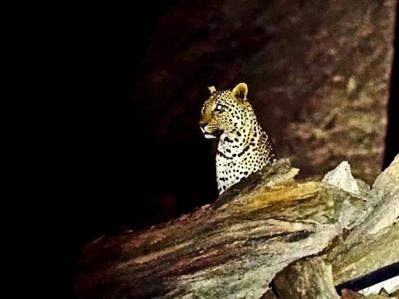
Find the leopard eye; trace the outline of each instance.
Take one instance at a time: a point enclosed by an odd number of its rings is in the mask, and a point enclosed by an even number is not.
[[[223,110],[223,106],[219,104],[215,107],[214,111],[219,112]]]

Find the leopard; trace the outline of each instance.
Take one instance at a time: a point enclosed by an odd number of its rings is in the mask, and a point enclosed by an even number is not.
[[[248,99],[248,84],[241,82],[231,89],[221,90],[217,90],[214,85],[208,87],[210,94],[209,98],[205,101],[202,107],[199,123],[200,128],[205,138],[218,140],[216,155],[216,176],[219,195],[248,176],[259,171],[265,167],[272,164],[276,157],[274,146],[268,135],[262,128],[258,121],[253,108]]]

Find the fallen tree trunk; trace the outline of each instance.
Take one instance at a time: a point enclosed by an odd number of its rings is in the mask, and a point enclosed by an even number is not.
[[[330,299],[339,298],[339,297],[335,290],[332,273],[331,265],[327,264],[320,258],[312,258],[310,259],[306,259],[302,262],[293,264],[292,266],[288,267],[278,274],[274,281],[274,289],[277,294],[278,298],[311,298]]]
[[[394,261],[399,261],[399,250],[395,250],[399,243],[399,234],[395,224],[385,222],[384,229],[369,235],[364,242],[359,242],[358,227],[368,227],[367,221],[375,221],[373,211],[384,211],[373,207],[388,205],[398,205],[399,193],[368,190],[360,185],[358,194],[342,190],[340,186],[316,181],[297,181],[293,179],[299,170],[290,167],[287,161],[281,160],[228,190],[212,205],[203,207],[191,214],[149,230],[96,240],[86,246],[82,253],[79,265],[76,290],[80,298],[260,298],[267,292],[274,277],[283,270],[290,275],[299,276],[298,270],[289,270],[293,266],[297,269],[312,269],[312,276],[302,284],[303,289],[310,284],[320,284],[317,280],[326,281],[330,293],[334,294],[331,288],[344,280],[351,279]],[[316,296],[297,297],[293,295],[297,286],[294,282],[276,293],[277,298],[321,298]],[[386,173],[391,173],[388,186],[399,185],[398,156]],[[286,267],[294,262],[311,255],[319,255],[316,268],[305,264]],[[332,265],[332,277],[322,277],[320,273],[329,268],[328,264]],[[351,232],[358,235],[346,243],[346,236],[351,236]],[[335,298],[339,295],[332,295],[324,298]],[[390,218],[393,223],[398,215]],[[310,263],[316,262],[309,258]]]
[[[399,275],[399,250],[397,249],[399,245],[399,229],[395,223],[387,228],[380,234],[373,235],[368,237],[364,240],[349,244],[343,242],[337,246],[332,246],[332,250],[328,250],[327,254],[311,258],[306,258],[292,264],[279,273],[274,280],[274,289],[280,298],[339,298],[336,292],[336,286],[368,273],[396,263],[396,267],[397,275]],[[360,296],[350,298],[364,298]],[[352,297],[355,293],[350,293]]]
[[[396,263],[396,271],[399,276],[399,230],[395,221],[399,214],[399,178],[399,162],[397,158],[395,163],[378,177],[371,191],[366,190],[360,191],[357,183],[350,174],[350,168],[338,167],[332,173],[324,176],[339,187],[352,192],[356,192],[367,198],[367,216],[346,236],[339,236],[332,247],[322,256],[323,260],[318,257],[304,259],[291,265],[278,274],[274,282],[275,291],[283,298],[336,298],[335,287],[354,278]],[[347,291],[349,298],[363,298],[362,296],[354,297],[354,294]],[[330,284],[333,276],[334,285]],[[318,274],[317,278],[313,277],[314,273]],[[301,270],[300,275],[297,269]],[[323,270],[324,275],[320,274]]]

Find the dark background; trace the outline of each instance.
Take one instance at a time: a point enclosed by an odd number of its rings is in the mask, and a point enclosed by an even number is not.
[[[81,248],[85,243],[104,234],[115,234],[131,228],[139,229],[164,221],[215,199],[217,194],[213,162],[209,149],[210,144],[203,142],[182,145],[165,140],[155,139],[150,132],[150,120],[140,110],[135,99],[136,82],[144,68],[143,57],[160,15],[174,1],[147,1],[139,5],[133,4],[122,6],[97,5],[77,8],[78,12],[73,11],[72,28],[69,20],[64,29],[70,37],[62,45],[62,54],[58,59],[56,80],[63,92],[60,113],[65,122],[61,129],[54,132],[59,142],[54,146],[57,151],[55,166],[57,170],[56,185],[61,186],[53,196],[55,200],[54,227],[46,226],[46,236],[52,241],[54,228],[61,241],[53,252],[57,270],[62,274],[55,278],[60,290],[56,292],[56,298],[74,298],[73,287],[75,263]],[[193,195],[193,188],[201,191]],[[48,273],[48,278],[54,274]]]
[[[63,46],[63,55],[58,58],[61,74],[55,79],[60,83],[65,99],[61,109],[68,121],[61,130],[56,132],[60,142],[57,146],[60,150],[57,167],[61,169],[62,174],[59,178],[62,189],[55,194],[58,222],[58,232],[62,237],[60,249],[56,254],[57,264],[64,274],[59,280],[65,298],[73,297],[74,266],[81,247],[87,242],[103,234],[118,233],[130,228],[142,228],[172,218],[203,204],[213,201],[216,197],[216,185],[214,179],[213,158],[210,153],[210,144],[199,138],[191,144],[181,145],[168,140],[155,139],[151,134],[149,119],[136,104],[136,83],[146,66],[143,62],[143,57],[161,13],[175,1],[146,1],[138,6],[134,4],[120,7],[95,4],[91,7],[78,8],[77,18],[72,20],[73,28],[65,28],[71,35]],[[398,151],[397,145],[399,133],[397,123],[399,108],[399,59],[397,52],[394,61],[389,108],[389,121],[384,166],[388,165]],[[398,38],[396,38],[396,49],[398,49]]]

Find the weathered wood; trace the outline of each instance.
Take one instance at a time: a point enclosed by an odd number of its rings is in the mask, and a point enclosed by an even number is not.
[[[342,299],[383,299],[387,298],[396,299],[394,296],[390,296],[387,294],[378,294],[367,296],[361,294],[347,289],[344,289],[342,292]]]
[[[273,282],[273,288],[279,298],[305,298],[309,299],[324,298],[338,298],[334,286],[376,270],[399,261],[399,228],[394,224],[386,228],[379,234],[370,235],[349,244],[345,244],[342,240],[334,242],[325,255],[307,258],[298,261],[290,265],[277,275]],[[360,294],[347,292],[347,298],[367,298]]]
[[[399,290],[396,291],[390,295],[392,296],[390,297],[394,298],[399,299]]]
[[[368,236],[364,235],[355,242],[347,243],[344,242],[329,251],[326,256],[326,260],[332,264],[335,284],[337,285],[349,280],[366,274],[399,261],[399,228],[397,224],[394,224],[381,231],[381,233]]]
[[[303,259],[287,267],[276,277],[274,284],[281,298],[299,298],[301,294],[307,298],[321,298],[321,294],[327,298],[335,295],[335,290],[328,283],[333,272],[334,284],[337,285],[399,261],[399,229],[394,222],[397,216],[397,207],[399,203],[399,154],[389,167],[377,178],[372,190],[368,190],[362,183],[353,178],[350,172],[350,166],[346,163],[342,163],[335,169],[327,174],[323,180],[338,187],[354,193],[366,199],[365,205],[366,213],[353,230],[338,238],[329,246],[329,250],[322,257],[329,265],[333,264],[332,270],[328,267],[317,267],[320,263],[320,257]],[[318,269],[318,279],[306,279],[312,272],[307,269]],[[297,275],[298,269],[302,269],[302,275]],[[354,294],[348,293],[350,297]],[[314,286],[315,282],[319,287]]]
[[[276,163],[273,167],[253,176],[229,190],[213,205],[199,210],[174,222],[139,233],[108,239],[99,240],[88,245],[82,254],[78,281],[76,286],[81,298],[184,298],[188,297],[211,298],[259,298],[267,291],[268,285],[276,274],[293,261],[320,252],[338,235],[345,229],[349,229],[366,214],[364,200],[322,183],[313,181],[293,182],[292,177],[297,171],[290,169],[285,161]]]
[[[82,253],[76,289],[81,298],[259,298],[268,290],[268,286],[277,273],[286,268],[280,276],[293,277],[291,287],[279,288],[278,298],[286,298],[286,294],[298,294],[297,286],[305,290],[308,283],[307,298],[317,298],[315,284],[319,285],[319,289],[331,289],[329,269],[324,263],[332,263],[334,285],[399,260],[399,231],[395,223],[377,233],[366,235],[359,239],[353,238],[351,242],[346,242],[345,236],[357,225],[364,225],[366,220],[371,219],[370,203],[364,200],[364,196],[349,193],[318,181],[297,181],[293,179],[299,170],[290,167],[288,161],[280,160],[271,167],[251,176],[246,180],[234,186],[223,194],[219,200],[212,205],[201,208],[172,222],[155,227],[150,230],[97,240],[89,244]],[[295,264],[290,264],[305,257],[321,253],[321,258],[307,258]],[[376,200],[382,206],[384,201],[392,203],[390,196],[382,196],[383,200]],[[298,269],[303,269],[312,277],[300,277]],[[396,193],[387,192],[397,200]],[[396,176],[389,179],[399,182]],[[391,173],[392,167],[384,172]],[[326,262],[319,262],[322,257]]]
[[[272,289],[270,289],[259,299],[278,299]]]
[[[373,185],[372,193],[370,197],[369,214],[365,220],[347,237],[350,240],[362,237],[365,234],[373,234],[378,232],[384,228],[391,225],[399,216],[399,155],[397,155],[388,168],[379,175]]]
[[[398,155],[387,169],[378,176],[369,195],[366,205],[366,217],[334,248],[328,252],[326,259],[332,263],[335,283],[339,284],[354,277],[363,275],[370,272],[399,261],[399,232],[398,225],[395,221],[399,215],[399,155]]]
[[[307,258],[302,260],[301,260],[294,263],[279,273],[274,280],[273,289],[276,293],[278,298],[303,299],[335,299],[340,298],[335,289],[332,273],[331,265],[325,263],[323,259],[319,258]]]

